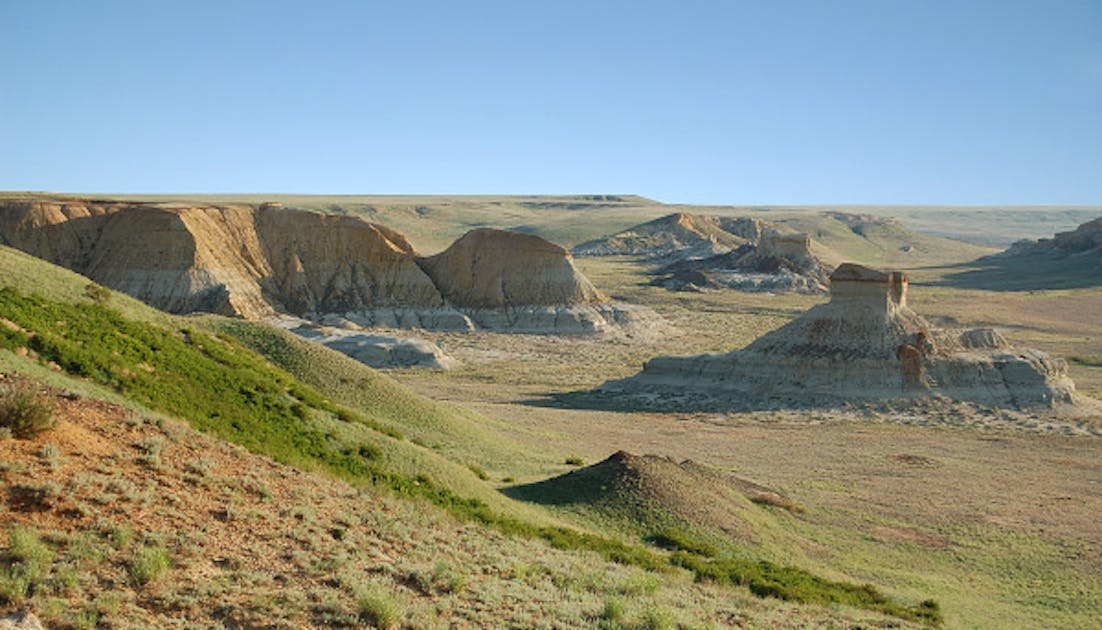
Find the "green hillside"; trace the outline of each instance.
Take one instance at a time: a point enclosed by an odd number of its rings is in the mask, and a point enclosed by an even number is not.
[[[567,526],[538,506],[513,501],[493,490],[470,465],[446,458],[417,442],[456,443],[441,450],[466,460],[473,452],[508,459],[508,442],[477,445],[483,435],[471,418],[414,396],[395,383],[271,328],[210,318],[185,318],[166,316],[63,270],[4,248],[0,250],[0,267],[9,271],[0,282],[0,360],[6,369],[42,374],[45,367],[111,391],[136,405],[184,420],[200,430],[280,461],[437,505],[461,520],[471,520],[513,536],[541,539],[556,548],[594,551],[609,560],[662,573],[686,568],[701,579],[746,586],[745,573],[730,571],[718,559],[688,548],[674,554]],[[869,586],[858,587],[822,580],[795,568],[778,567],[757,581],[765,585],[754,592],[810,603],[838,602],[916,620],[939,620],[936,605],[908,606],[896,603]],[[270,364],[247,346],[256,347],[275,360]]]

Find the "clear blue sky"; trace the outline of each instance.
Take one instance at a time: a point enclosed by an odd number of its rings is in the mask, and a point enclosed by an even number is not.
[[[673,203],[1029,203],[1102,204],[1102,0],[707,2],[515,0],[497,2],[176,0],[106,1],[0,0],[0,189],[107,192],[498,193],[637,193]]]

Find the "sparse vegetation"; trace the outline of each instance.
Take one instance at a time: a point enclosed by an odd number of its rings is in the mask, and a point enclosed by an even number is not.
[[[365,587],[356,595],[356,602],[359,619],[377,628],[388,630],[397,626],[401,618],[401,611],[400,606],[393,594],[380,585],[371,584]]]
[[[54,423],[52,405],[39,394],[35,386],[26,380],[0,386],[0,428],[8,429],[13,437],[24,439],[30,438],[51,428]],[[7,330],[1,326],[0,330]]]
[[[274,392],[226,393],[230,407],[277,404],[269,420],[323,436],[322,456],[304,456],[294,463],[373,488],[333,499],[352,516],[339,519],[311,493],[288,495],[276,478],[234,479],[221,454],[211,457],[184,448],[194,438],[163,435],[150,410],[128,414],[130,435],[80,484],[54,476],[59,461],[67,472],[86,464],[51,434],[45,438],[64,447],[68,458],[43,458],[35,441],[22,460],[0,461],[0,478],[41,518],[82,527],[66,539],[51,532],[36,537],[55,557],[39,580],[30,580],[22,562],[0,547],[0,607],[32,602],[52,627],[125,627],[167,609],[188,610],[205,601],[230,602],[217,624],[264,625],[264,610],[287,610],[301,626],[363,624],[355,590],[323,583],[339,570],[378,583],[399,605],[398,624],[424,625],[436,615],[476,625],[514,625],[562,619],[562,624],[636,628],[654,624],[770,626],[780,623],[774,598],[789,598],[784,621],[806,625],[873,626],[899,623],[848,608],[855,605],[928,624],[1081,627],[1096,616],[1099,587],[1081,531],[1072,529],[1089,505],[1045,496],[1045,514],[1045,533],[1021,537],[1012,525],[1004,535],[961,523],[941,506],[915,508],[929,494],[944,493],[964,508],[988,504],[982,487],[1022,481],[1022,488],[1037,488],[1044,476],[1022,480],[1022,470],[1066,472],[1070,481],[1043,485],[1062,498],[1093,469],[1094,453],[1073,441],[1020,439],[1001,428],[973,438],[966,432],[921,428],[945,420],[920,413],[909,426],[856,423],[848,430],[829,412],[809,418],[785,413],[729,418],[678,418],[684,432],[667,425],[662,439],[680,440],[678,452],[704,452],[688,435],[696,428],[715,438],[722,430],[749,442],[722,456],[726,468],[776,486],[808,510],[797,517],[753,499],[755,544],[739,549],[689,528],[654,521],[637,533],[600,520],[585,521],[590,532],[554,528],[454,484],[454,477],[478,478],[464,463],[478,461],[507,483],[561,470],[561,453],[591,452],[595,445],[633,437],[639,418],[606,418],[596,435],[581,441],[557,425],[539,426],[552,413],[573,413],[571,421],[588,418],[579,412],[518,405],[509,408],[510,435],[529,433],[555,446],[531,464],[482,442],[453,420],[443,406],[415,398],[386,376],[350,378],[338,369],[303,386],[298,372],[280,363]],[[188,474],[187,489],[164,490],[166,511],[187,509],[189,494],[212,493],[216,513],[226,506],[253,531],[287,542],[290,584],[273,584],[270,570],[242,557],[226,556],[208,583],[177,588],[175,573],[147,588],[166,608],[142,610],[126,589],[137,550],[151,545],[180,552],[179,567],[209,552],[217,528],[149,539],[124,526],[129,516],[113,511],[163,491],[112,480],[148,454],[138,441],[162,439],[156,478]],[[696,350],[720,350],[743,343],[813,303],[807,297],[708,296],[657,296],[666,312],[709,331],[713,338],[682,337],[657,350],[628,345],[578,344],[591,355],[593,373],[614,376],[672,344]],[[39,328],[79,344],[84,332],[50,330],[59,319],[28,323],[0,301],[1,316],[0,348],[27,350],[25,359],[0,351],[4,369],[33,363],[35,382],[86,392],[100,382],[131,398],[143,389],[141,369],[124,343],[147,343],[126,329],[112,358],[129,371],[116,383],[98,375],[79,382],[43,367],[58,356],[36,350]],[[458,400],[490,386],[496,396],[515,386],[527,396],[537,381],[546,389],[591,387],[594,375],[576,373],[576,347],[551,356],[542,382],[509,363],[472,365],[450,374],[399,373],[398,377],[428,392],[442,380]],[[244,342],[199,319],[186,323],[166,316],[149,325],[181,340],[185,360],[223,352],[241,360],[197,364],[222,374],[269,374]],[[392,426],[457,463],[451,476],[396,459]],[[1089,385],[1100,381],[1097,342],[1069,338],[1062,330],[1043,341],[1078,352],[1068,360]],[[785,468],[769,463],[779,452],[762,445],[781,443],[803,456],[799,440],[811,435],[822,459]],[[301,374],[322,374],[327,358],[291,351],[276,331],[269,351],[286,351],[286,361],[309,360]],[[554,349],[553,340],[488,338],[478,342],[512,351],[532,345],[531,357]],[[938,466],[921,468],[891,457],[904,441],[908,453],[937,453]],[[73,303],[124,308],[155,320],[121,296],[96,300],[77,291]],[[892,447],[873,456],[837,445],[877,436]],[[142,399],[147,407],[190,419],[185,412],[168,408],[164,392]],[[977,296],[946,290],[927,298],[957,306]],[[92,577],[122,585],[122,599],[105,599]],[[976,479],[975,492],[945,492],[945,479]],[[899,490],[894,496],[875,483],[857,487],[853,479],[880,479],[885,471]],[[381,532],[398,539],[376,557],[367,540]],[[234,432],[233,418],[207,417],[209,433]],[[616,270],[617,293],[647,297],[652,289],[631,287]],[[417,572],[433,594],[420,596],[403,580]],[[455,611],[475,600],[489,608],[467,619]],[[1018,296],[999,295],[983,298],[1013,311]],[[1020,467],[992,454],[1011,448],[1023,458]],[[354,471],[332,463],[355,454],[364,466]],[[297,510],[302,517],[277,535],[274,528]],[[953,305],[957,318],[977,320],[976,311]],[[930,484],[930,493],[903,496],[917,484]],[[1038,324],[1015,335],[1050,335]],[[457,524],[420,501],[426,500],[458,518]],[[243,331],[263,330],[250,322],[227,322]],[[113,326],[105,319],[90,329],[101,335]],[[843,575],[870,581],[875,588],[848,583]],[[873,501],[856,507],[847,498],[859,495]],[[597,261],[596,268],[614,270],[618,261]],[[646,534],[657,550],[636,544]],[[107,532],[123,524],[118,543]],[[736,313],[738,326],[718,326]],[[701,612],[726,606],[722,615]],[[770,599],[749,598],[751,590]]]
[[[171,559],[167,550],[159,546],[142,546],[131,560],[129,566],[129,575],[132,583],[137,586],[143,586],[157,579],[168,570],[171,564]]]

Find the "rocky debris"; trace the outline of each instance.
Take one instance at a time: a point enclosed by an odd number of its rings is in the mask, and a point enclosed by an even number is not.
[[[44,627],[36,615],[26,610],[21,610],[0,617],[0,630],[44,630]]]
[[[803,293],[826,293],[829,282],[830,267],[817,259],[811,252],[811,239],[805,234],[784,233],[767,230],[757,243],[747,243],[730,252],[701,259],[686,259],[677,261],[658,270],[652,284],[679,291],[696,291],[710,289],[733,289],[745,291],[791,291]]]
[[[439,255],[419,259],[408,240],[397,231],[353,217],[283,209],[279,204],[198,205],[77,200],[17,200],[0,203],[0,242],[83,274],[101,284],[129,294],[153,306],[176,314],[200,311],[253,319],[288,314],[320,322],[326,315],[337,314],[364,327],[415,328],[450,331],[492,330],[540,333],[592,333],[627,326],[652,326],[659,318],[647,309],[616,304],[606,298],[575,268],[567,250],[535,236],[492,230],[474,230]]]
[[[342,353],[364,364],[377,369],[404,368],[450,369],[457,366],[460,362],[447,354],[436,344],[424,339],[373,334],[353,329],[328,327],[301,326],[291,329],[292,332]]]
[[[1045,406],[1074,402],[1074,385],[1068,377],[1066,362],[1035,350],[1013,348],[999,334],[987,329],[957,332],[936,329],[907,306],[908,277],[899,272],[882,272],[845,262],[831,274],[831,299],[778,329],[763,336],[742,349],[723,354],[659,357],[648,361],[639,375],[602,385],[602,391],[711,398],[729,402],[730,407],[801,406],[875,400],[939,397],[1010,408]]]
[[[756,243],[761,237],[764,230],[777,227],[772,224],[753,218],[741,218],[675,213],[631,228],[608,237],[585,242],[574,247],[572,252],[577,256],[594,256],[627,255],[673,260],[711,256],[728,252],[748,243]]]

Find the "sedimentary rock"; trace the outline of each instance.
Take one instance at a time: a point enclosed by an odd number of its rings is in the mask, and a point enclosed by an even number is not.
[[[596,289],[576,268],[569,253],[564,248],[535,235],[491,229],[478,229],[467,233],[440,254],[420,259],[419,263],[441,292],[448,303],[461,311],[481,328],[515,332],[545,332],[578,333],[600,332],[618,326],[651,326],[659,319],[648,309],[614,303]]]
[[[1015,243],[1000,255],[1010,257],[1041,254],[1053,257],[1081,256],[1094,257],[1102,263],[1102,217],[1092,220],[1082,224],[1072,231],[1057,233],[1050,239],[1042,239],[1034,241],[1026,240]]]
[[[831,301],[814,307],[799,318],[755,340],[745,348],[724,354],[658,357],[646,363],[640,375],[602,385],[604,391],[685,394],[728,401],[732,407],[798,405],[938,396],[998,406],[1017,407],[1041,406],[1073,402],[1074,385],[1067,376],[1065,362],[1035,350],[1013,348],[996,332],[984,329],[954,333],[935,329],[906,305],[908,279],[900,272],[885,273],[849,263],[841,265],[831,276]]]
[[[447,354],[437,345],[425,339],[373,334],[350,327],[335,328],[327,327],[301,326],[290,330],[299,335],[347,355],[368,366],[380,369],[414,367],[436,369],[450,369],[460,364],[457,360]]]
[[[572,252],[578,256],[593,256],[626,255],[673,259],[698,258],[727,252],[747,243],[757,243],[764,230],[775,226],[757,219],[675,213],[628,229],[611,236],[586,242],[574,247]]]
[[[692,290],[728,288],[746,291],[792,291],[806,293],[826,292],[830,267],[817,259],[811,252],[811,241],[808,235],[767,230],[756,243],[747,243],[730,252],[701,259],[689,259],[677,261],[655,272],[658,277],[651,283],[673,290]]]
[[[284,209],[277,204],[186,205],[79,200],[30,199],[0,203],[0,242],[69,268],[113,289],[123,291],[160,309],[176,313],[203,311],[254,319],[289,314],[317,321],[335,313],[361,326],[466,331],[482,328],[514,332],[557,333],[600,332],[614,327],[651,325],[658,317],[648,310],[615,304],[600,294],[576,268],[565,250],[536,236],[480,229],[465,236],[441,254],[420,260],[407,239],[396,231],[352,217]]]

